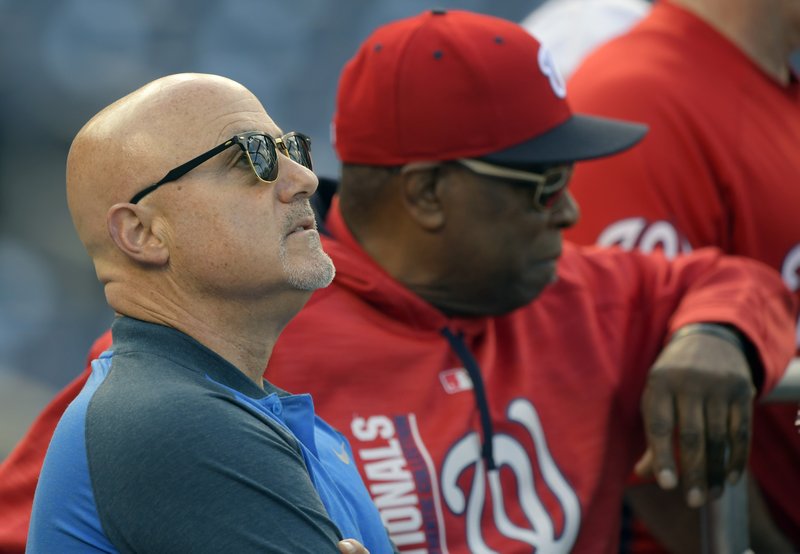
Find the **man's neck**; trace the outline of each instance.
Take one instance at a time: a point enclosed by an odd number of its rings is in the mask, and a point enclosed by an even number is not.
[[[188,303],[176,302],[163,298],[154,303],[152,296],[146,300],[129,298],[114,305],[117,312],[138,319],[174,328],[190,336],[225,359],[261,387],[263,375],[275,343],[284,327],[302,307],[311,294],[303,291],[291,291],[282,299],[270,298],[269,303],[252,301],[238,303],[224,302]]]
[[[796,39],[785,14],[780,11],[778,7],[769,8],[776,4],[760,0],[670,0],[674,4],[679,5],[697,15],[739,47],[752,61],[775,80],[785,86],[790,81],[789,57],[793,49],[797,47]]]

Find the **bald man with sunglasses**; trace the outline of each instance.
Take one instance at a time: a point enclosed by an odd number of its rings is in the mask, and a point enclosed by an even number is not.
[[[660,481],[683,485],[694,503],[704,503],[709,488],[738,477],[747,457],[752,395],[772,388],[793,352],[794,301],[776,273],[757,262],[726,258],[710,249],[674,261],[618,250],[578,249],[562,241],[562,232],[578,220],[578,207],[566,189],[573,163],[630,149],[645,133],[644,126],[571,113],[564,87],[546,50],[518,25],[498,18],[461,11],[434,10],[380,27],[366,40],[341,74],[334,124],[335,147],[343,163],[340,187],[324,219],[330,235],[321,239],[338,272],[331,286],[317,291],[276,341],[265,376],[292,391],[311,391],[318,411],[347,436],[353,447],[349,461],[358,466],[393,541],[401,552],[548,552],[617,552],[621,499],[627,475],[649,443]],[[23,488],[38,456],[23,447],[5,473],[19,467]],[[185,194],[192,185],[179,180],[155,193]],[[680,467],[673,454],[672,432],[681,434]],[[47,431],[47,415],[35,427]],[[209,149],[227,136],[206,142]]]
[[[311,168],[310,139],[299,133],[283,134],[254,96],[238,83],[217,76],[188,74],[158,79],[104,109],[84,126],[72,144],[67,163],[67,199],[75,227],[93,261],[110,306],[116,311],[111,348],[94,362],[90,380],[62,417],[47,453],[35,495],[27,552],[367,552],[354,538],[375,553],[394,551],[378,514],[353,464],[346,439],[316,416],[309,395],[290,395],[263,379],[263,371],[280,332],[315,290],[331,283],[335,269],[321,245],[309,199],[318,185]],[[214,147],[186,162],[186,158],[210,146]]]

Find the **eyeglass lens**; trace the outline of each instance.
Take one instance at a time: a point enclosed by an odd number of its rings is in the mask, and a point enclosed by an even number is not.
[[[540,207],[547,209],[553,208],[557,203],[564,193],[571,174],[571,167],[559,167],[549,171],[544,174],[545,180],[543,184],[539,189],[539,193],[536,200]]]

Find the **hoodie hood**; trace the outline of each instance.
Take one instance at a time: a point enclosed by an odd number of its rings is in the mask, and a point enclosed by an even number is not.
[[[332,259],[336,268],[335,280],[338,285],[352,292],[401,324],[419,330],[428,330],[439,333],[441,329],[447,327],[466,336],[474,336],[481,333],[490,323],[490,317],[474,317],[464,318],[447,316],[396,280],[372,260],[359,244],[347,226],[340,212],[338,197],[333,197],[325,222],[327,235],[322,235],[322,243],[325,251]],[[326,289],[322,289],[313,295],[324,297]]]

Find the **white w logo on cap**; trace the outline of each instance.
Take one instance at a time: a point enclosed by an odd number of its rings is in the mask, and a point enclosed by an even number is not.
[[[544,45],[540,45],[538,53],[538,63],[543,74],[547,77],[556,96],[562,99],[566,97],[566,86],[563,78],[555,63],[551,54]]]

